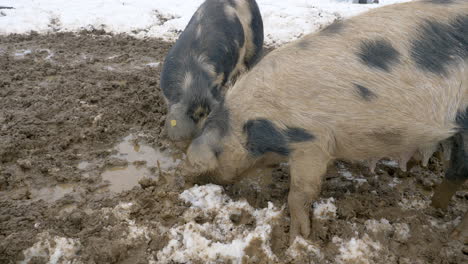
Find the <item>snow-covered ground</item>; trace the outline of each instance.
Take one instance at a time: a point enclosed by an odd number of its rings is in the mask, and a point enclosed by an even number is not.
[[[140,37],[159,37],[169,40],[175,40],[180,32],[186,25],[197,8],[204,0],[82,0],[78,1],[60,0],[1,0],[0,6],[15,8],[13,9],[0,9],[0,34],[19,33],[26,33],[32,30],[41,33],[59,31],[78,31],[82,29],[103,29],[107,31],[118,33],[126,33]],[[297,38],[307,33],[315,31],[339,18],[344,18],[356,15],[370,9],[390,4],[409,1],[407,0],[380,0],[378,4],[356,4],[357,0],[257,0],[263,17],[265,32],[265,43],[271,45],[280,45]]]

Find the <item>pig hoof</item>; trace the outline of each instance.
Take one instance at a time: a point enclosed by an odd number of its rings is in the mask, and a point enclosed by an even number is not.
[[[291,218],[290,237],[290,244],[291,246],[296,238],[296,237],[301,236],[304,238],[308,238],[310,234],[311,229],[310,226],[310,221],[308,217],[309,216],[305,217],[297,217],[299,218],[293,217]]]

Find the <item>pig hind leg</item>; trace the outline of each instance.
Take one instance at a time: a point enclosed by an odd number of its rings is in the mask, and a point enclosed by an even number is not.
[[[316,199],[320,193],[322,177],[326,173],[327,165],[330,160],[330,156],[318,147],[312,145],[308,147],[301,146],[301,148],[291,153],[289,161],[290,161],[291,178],[289,195],[288,196],[288,205],[291,218],[290,235],[290,241],[292,244],[294,240],[298,235],[302,235],[306,239],[309,235],[311,230],[309,212],[312,201]]]
[[[445,178],[441,184],[436,189],[433,197],[432,198],[432,205],[437,208],[446,209],[452,197],[455,193],[464,183],[468,178],[468,131],[464,131],[456,134],[450,139],[451,147],[451,152],[449,165],[445,173]]]

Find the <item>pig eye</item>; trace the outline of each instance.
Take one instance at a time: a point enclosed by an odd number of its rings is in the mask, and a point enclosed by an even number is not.
[[[203,118],[207,116],[207,115],[205,111],[203,111],[195,113],[192,117],[193,120],[197,122]]]
[[[210,108],[208,107],[198,106],[194,111],[190,111],[187,113],[194,122],[197,123],[202,119],[208,116],[209,112],[210,112]]]

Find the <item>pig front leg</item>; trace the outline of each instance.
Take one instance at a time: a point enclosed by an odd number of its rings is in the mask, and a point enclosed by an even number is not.
[[[301,145],[301,149],[295,150],[291,155],[289,160],[291,173],[290,185],[290,189],[288,197],[288,204],[291,218],[290,233],[290,244],[292,244],[297,236],[302,235],[305,239],[309,236],[311,228],[310,223],[309,212],[312,202],[317,199],[320,193],[322,177],[326,172],[327,166],[331,157],[317,146],[310,146],[306,148]]]
[[[450,159],[448,167],[446,169],[445,178],[441,184],[436,189],[432,198],[432,206],[437,208],[446,209],[452,197],[455,193],[464,183],[468,178],[468,131],[464,131],[456,134],[449,140],[450,144]],[[459,225],[452,231],[452,238],[460,240],[467,244],[468,240],[468,211]]]
[[[452,197],[455,193],[464,183],[468,178],[468,131],[456,133],[449,141],[450,147],[450,161],[445,173],[445,178],[441,184],[436,189],[432,198],[432,206],[437,208],[446,209]]]

